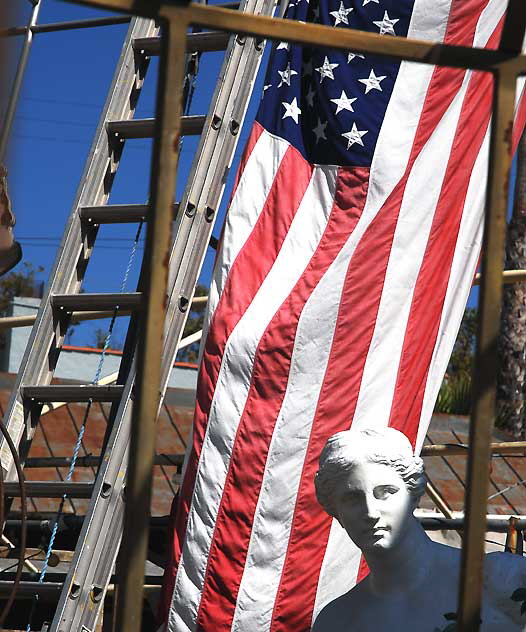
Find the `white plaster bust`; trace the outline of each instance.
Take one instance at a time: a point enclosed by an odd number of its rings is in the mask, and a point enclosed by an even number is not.
[[[438,632],[456,628],[443,615],[456,612],[460,561],[460,549],[433,542],[412,514],[425,490],[425,476],[422,459],[414,456],[409,442],[403,434],[391,428],[378,430],[340,432],[329,439],[320,457],[320,465],[315,480],[317,498],[327,513],[337,519],[354,543],[361,549],[370,569],[370,574],[350,591],[326,605],[315,620],[312,632]],[[511,595],[519,588],[526,588],[526,558],[504,552],[487,554],[486,559],[481,632],[526,632],[526,613],[521,615],[521,602],[512,600]]]

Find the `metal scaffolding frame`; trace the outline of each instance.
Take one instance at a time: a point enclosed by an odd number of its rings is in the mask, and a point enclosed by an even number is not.
[[[483,50],[391,37],[312,24],[300,24],[280,19],[236,14],[226,9],[190,4],[186,6],[160,2],[155,9],[142,0],[91,0],[88,4],[145,15],[162,19],[165,45],[164,65],[161,71],[163,130],[157,154],[159,167],[175,170],[178,147],[173,141],[179,131],[179,97],[184,35],[190,24],[265,38],[308,45],[326,46],[329,41],[333,48],[383,55],[422,63],[474,69],[493,73],[494,91],[485,228],[483,245],[479,318],[474,375],[474,403],[470,426],[466,511],[459,594],[459,629],[463,632],[474,632],[479,629],[482,592],[484,541],[491,436],[494,423],[497,347],[502,289],[502,265],[512,148],[511,142],[517,77],[526,74],[526,57],[520,54],[526,26],[526,5],[520,0],[510,0],[500,46],[497,50]],[[142,576],[146,550],[146,523],[135,519],[148,514],[153,454],[153,425],[138,422],[154,416],[155,403],[151,401],[158,377],[152,360],[159,350],[159,337],[151,331],[155,309],[148,308],[141,337],[139,366],[144,367],[138,389],[140,402],[133,423],[134,441],[130,455],[132,470],[125,521],[124,552],[126,563],[126,578],[117,611],[117,625],[126,630],[139,630]],[[165,291],[162,262],[152,262],[149,273],[152,283],[147,304],[161,307]],[[168,229],[168,200],[163,204],[160,198],[156,205],[155,227],[149,233],[151,239],[159,235],[159,245],[164,243],[156,227],[164,225]]]
[[[477,49],[393,37],[274,18],[237,13],[229,9],[167,0],[77,0],[82,4],[126,12],[158,20],[162,29],[161,53],[154,153],[151,175],[151,201],[146,241],[151,257],[144,269],[142,312],[138,331],[137,372],[131,430],[130,465],[127,482],[121,574],[117,604],[116,629],[133,632],[140,629],[155,433],[162,380],[161,362],[168,282],[169,240],[181,128],[181,98],[187,30],[192,25],[261,38],[326,47],[329,41],[332,48],[380,55],[421,63],[473,69],[492,73],[494,80],[494,92],[485,226],[480,281],[479,319],[474,376],[473,408],[468,446],[427,446],[423,454],[468,453],[468,473],[459,598],[459,631],[470,632],[479,630],[482,592],[484,541],[487,519],[488,463],[492,453],[526,452],[526,444],[491,444],[495,408],[497,341],[504,276],[502,270],[509,179],[512,155],[512,135],[517,77],[526,75],[526,57],[521,51],[526,25],[526,5],[523,0],[510,0],[500,45],[497,50]],[[516,273],[513,280],[523,280]]]
[[[32,45],[33,35],[33,29],[35,28],[41,6],[41,0],[34,0],[27,27],[23,27],[22,33],[25,35],[21,53],[11,92],[0,135],[0,162],[4,160],[7,144],[11,129],[21,90],[23,80]]]

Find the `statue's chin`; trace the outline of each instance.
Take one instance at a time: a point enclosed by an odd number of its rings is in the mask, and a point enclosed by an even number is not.
[[[368,544],[368,546],[362,548],[365,551],[369,550],[373,551],[388,550],[391,548],[391,543],[389,537],[382,537],[375,539]]]
[[[378,551],[392,549],[393,542],[392,535],[388,530],[381,530],[367,535],[368,536],[362,536],[359,541],[354,540],[355,544],[365,553],[368,551]]]

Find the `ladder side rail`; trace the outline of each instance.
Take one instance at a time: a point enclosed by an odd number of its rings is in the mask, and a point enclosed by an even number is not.
[[[163,358],[161,382],[161,398],[164,398],[173,364],[177,353],[187,317],[187,310],[180,309],[186,304],[190,304],[193,298],[196,284],[205,258],[216,215],[225,187],[225,170],[230,169],[231,163],[237,144],[237,139],[226,135],[216,153],[219,158],[214,169],[210,169],[198,183],[199,193],[198,211],[195,220],[190,226],[185,248],[181,252],[179,271],[172,285],[168,305],[165,332],[165,348]],[[244,73],[239,73],[238,94],[246,92],[245,107],[240,107],[241,98],[230,103],[233,107],[228,109],[229,119],[238,122],[242,125],[262,55],[258,50],[258,56],[250,58]],[[244,46],[254,46],[256,43],[253,38],[248,38]],[[215,211],[211,219],[209,214],[210,208]],[[266,0],[266,5],[271,7],[273,3]]]
[[[199,145],[180,209],[181,222],[172,247],[172,262],[178,259],[173,253],[180,249],[186,251],[178,261],[179,273],[172,276],[168,313],[172,315],[165,337],[162,363],[163,395],[188,312],[180,310],[178,289],[184,285],[193,291],[199,274],[213,224],[205,219],[203,210],[190,217],[185,212],[188,200],[195,199],[200,204],[203,200],[214,201],[218,206],[224,187],[223,176],[225,167],[229,167],[236,147],[238,135],[227,134],[227,118],[234,113],[244,117],[261,57],[262,47],[256,48],[251,41],[247,47],[249,37],[242,46],[232,35],[221,73],[221,79],[215,92],[201,141]],[[119,405],[95,484],[93,493],[50,632],[59,632],[67,629],[94,628],[97,620],[116,559],[121,539],[124,514],[123,486],[126,473],[133,402],[124,396]],[[248,0],[245,7],[252,12],[272,14],[275,0]],[[206,190],[210,178],[204,177],[210,169],[211,161],[219,168],[220,177],[216,179],[216,189],[213,193]],[[132,362],[124,391],[131,396],[135,375],[135,366]],[[220,110],[226,117],[218,131],[211,124],[213,118]],[[231,86],[235,86],[246,102],[241,108]],[[199,244],[196,260],[189,268],[187,262],[193,250]],[[218,165],[219,157],[223,160],[223,165]],[[99,601],[94,602],[95,593]]]
[[[114,423],[96,479],[87,513],[84,519],[75,551],[60,597],[53,621],[49,632],[64,632],[68,630],[81,630],[83,625],[90,630],[95,627],[115,563],[122,533],[124,514],[124,487],[129,445],[132,409],[131,395],[135,377],[135,361],[133,361],[125,389],[126,395],[121,399],[117,415],[118,423]]]
[[[242,38],[235,34],[231,36],[232,56],[225,60],[214,96],[217,105],[209,111],[207,132],[202,137],[181,203],[180,222],[172,248],[169,270],[169,296],[165,328],[165,345],[161,383],[161,400],[164,396],[187,316],[186,308],[192,300],[197,279],[202,266],[226,182],[226,175],[230,168],[262,56],[264,44],[251,37]],[[271,15],[275,5],[274,0],[247,0],[244,11],[264,15]],[[219,129],[215,130],[211,122],[220,116],[221,122]]]
[[[106,203],[109,193],[109,183],[115,172],[119,157],[111,147],[106,130],[106,122],[113,118],[132,118],[137,98],[130,102],[130,88],[140,91],[142,80],[136,75],[144,73],[147,61],[142,62],[143,68],[136,68],[136,54],[131,46],[134,37],[154,35],[155,27],[152,21],[139,18],[133,18],[119,60],[116,73],[86,162],[83,174],[42,302],[25,351],[6,412],[4,420],[14,442],[19,448],[23,460],[27,454],[35,429],[31,411],[24,404],[20,391],[22,384],[43,385],[50,383],[65,333],[64,320],[58,319],[52,308],[51,297],[55,294],[79,293],[85,268],[90,257],[97,229],[85,230],[78,213],[79,207]],[[2,467],[7,471],[6,480],[15,480],[14,464],[3,439],[0,448]]]

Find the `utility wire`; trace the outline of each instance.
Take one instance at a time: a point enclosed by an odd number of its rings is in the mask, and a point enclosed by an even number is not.
[[[57,237],[49,236],[21,236],[17,235],[17,240],[21,240],[19,239],[31,241],[35,240],[60,241],[63,237],[55,236]],[[97,243],[100,241],[112,241],[129,242],[134,243],[134,238],[130,237],[97,237]]]
[[[59,244],[43,243],[32,243],[22,242],[22,245],[28,248],[39,248],[37,247],[46,248],[51,248],[56,249]],[[96,250],[105,250],[114,252],[115,251],[129,251],[129,248],[122,246],[113,246],[115,247],[101,245]],[[137,248],[140,250],[144,250],[142,245]]]
[[[95,129],[98,123],[98,121],[94,119],[92,123],[83,122],[79,121],[70,121],[62,119],[50,119],[34,117],[21,114],[18,114],[15,119],[17,121],[23,121],[39,123],[46,123],[55,124],[76,126],[81,127],[85,127]]]

